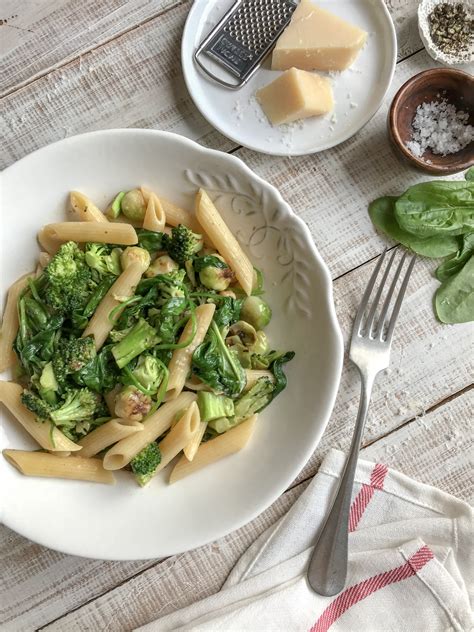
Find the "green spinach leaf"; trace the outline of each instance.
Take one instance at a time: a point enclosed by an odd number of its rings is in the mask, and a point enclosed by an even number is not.
[[[474,167],[470,167],[465,173],[465,180],[468,181],[474,181]]]
[[[392,239],[400,243],[411,250],[423,256],[434,258],[444,257],[456,253],[459,247],[459,243],[458,238],[450,236],[436,236],[423,238],[412,234],[401,228],[398,224],[394,214],[395,204],[398,198],[393,196],[386,196],[374,200],[369,206],[369,215],[375,227]]]
[[[437,279],[443,282],[455,274],[459,272],[474,252],[474,231],[473,233],[464,234],[461,248],[452,256],[448,258],[439,265],[435,272]]]
[[[446,323],[459,323],[470,322],[474,320],[474,255],[471,255],[470,259],[456,275],[449,278],[438,288],[435,297],[435,307],[436,313],[440,321]]]
[[[212,267],[220,269],[225,269],[229,267],[226,262],[213,255],[204,255],[206,256],[197,257],[193,263],[195,271],[199,273],[202,270],[207,267]]]
[[[400,227],[408,232],[421,237],[428,237],[436,235],[444,236],[448,235],[455,236],[474,231],[474,183],[467,181],[433,181],[418,184],[411,187],[395,202],[395,217]]]
[[[138,238],[138,245],[152,253],[157,251],[164,250],[163,245],[164,239],[166,235],[162,232],[157,232],[144,229],[136,229],[137,234]]]

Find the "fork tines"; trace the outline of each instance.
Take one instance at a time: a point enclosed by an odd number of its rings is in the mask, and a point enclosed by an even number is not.
[[[354,322],[353,335],[370,339],[390,342],[410,276],[416,259],[415,254],[408,258],[408,252],[403,253],[389,286],[388,281],[392,271],[398,250],[396,247],[391,254],[389,261],[385,266],[381,280],[378,284],[374,299],[370,301],[380,271],[386,258],[387,251],[385,250],[380,257],[364,293]],[[398,282],[401,278],[407,259],[408,263],[390,314],[389,312]],[[385,294],[382,306],[382,294]]]

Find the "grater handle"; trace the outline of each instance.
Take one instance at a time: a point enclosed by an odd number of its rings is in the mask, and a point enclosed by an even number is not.
[[[245,85],[250,78],[254,74],[252,73],[243,80],[237,81],[237,83],[233,83],[227,82],[210,72],[210,71],[202,62],[199,57],[206,42],[205,42],[193,53],[193,58],[195,62],[199,68],[204,74],[215,82],[224,87],[229,89],[236,90],[240,89],[244,85]]]

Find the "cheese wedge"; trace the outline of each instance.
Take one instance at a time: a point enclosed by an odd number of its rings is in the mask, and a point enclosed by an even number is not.
[[[325,10],[317,7],[309,0],[302,0],[294,12],[290,23],[277,41],[272,56],[272,69],[283,70],[294,67],[306,70],[339,71],[346,69],[352,64],[367,38],[366,32]]]
[[[318,75],[294,68],[291,68],[265,87],[256,92],[256,96],[265,114],[273,125],[277,125],[327,113],[333,109],[334,103],[331,85],[329,80]]]

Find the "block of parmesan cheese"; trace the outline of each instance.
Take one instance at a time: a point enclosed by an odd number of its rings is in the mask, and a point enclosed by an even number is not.
[[[331,85],[329,80],[318,75],[294,68],[291,68],[265,87],[256,92],[256,96],[265,114],[273,125],[277,125],[327,113],[333,109],[334,103]]]
[[[346,69],[352,64],[367,38],[366,32],[325,10],[317,7],[309,0],[301,0],[293,14],[290,23],[277,41],[272,56],[272,69],[283,70],[294,67],[306,70],[339,71]]]

